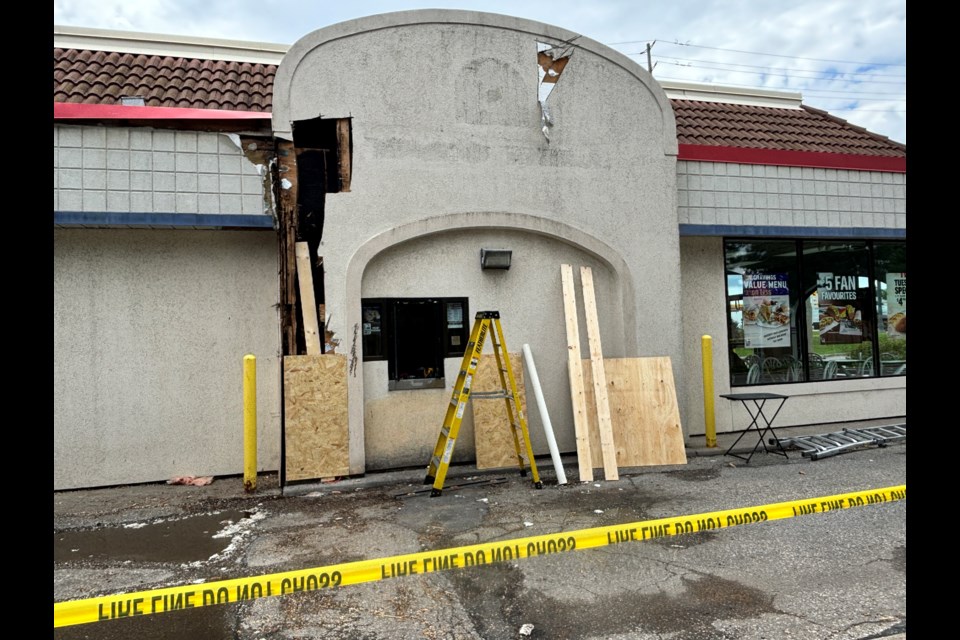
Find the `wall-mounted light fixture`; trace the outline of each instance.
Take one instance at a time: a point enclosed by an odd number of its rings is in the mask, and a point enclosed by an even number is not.
[[[512,250],[497,250],[481,249],[480,260],[481,258],[481,268],[485,270],[488,269],[500,269],[505,270],[510,268],[511,264],[512,254]]]

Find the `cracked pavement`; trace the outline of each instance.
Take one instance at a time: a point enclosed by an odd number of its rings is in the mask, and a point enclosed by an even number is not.
[[[637,640],[865,640],[906,637],[906,500],[466,568],[392,578],[369,583],[55,629],[54,638],[211,638],[252,639],[335,638],[363,640],[406,638],[478,639],[509,638]],[[468,467],[451,468],[448,488],[462,479],[506,480],[445,489],[442,496],[406,495],[421,488],[422,471],[399,472],[280,490],[275,476],[261,476],[256,494],[244,494],[241,478],[220,478],[208,486],[146,485],[54,493],[54,600],[59,601],[324,566],[365,559],[850,492],[906,484],[906,443],[854,451],[813,462],[793,451],[788,458],[759,454],[749,464],[721,455],[691,457],[686,465],[621,470],[619,481],[577,482],[575,461],[565,464],[569,484],[558,487],[549,460],[538,461],[544,486],[540,491],[511,469],[479,473]],[[525,623],[534,626],[528,637],[518,633]]]

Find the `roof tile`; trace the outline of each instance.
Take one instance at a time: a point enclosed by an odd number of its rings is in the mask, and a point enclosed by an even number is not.
[[[277,65],[183,58],[153,55],[54,48],[54,102],[118,104],[121,96],[143,96],[147,106],[217,109],[269,112],[272,108],[272,91]],[[673,99],[678,142],[682,144],[824,152],[872,156],[906,157],[906,146],[852,124],[823,111],[804,105],[799,109],[777,108],[739,104]]]

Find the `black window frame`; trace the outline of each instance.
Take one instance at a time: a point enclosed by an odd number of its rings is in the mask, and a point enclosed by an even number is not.
[[[393,390],[405,390],[446,387],[442,363],[443,358],[463,357],[469,337],[471,327],[468,323],[469,313],[469,299],[465,297],[380,297],[361,299],[361,314],[365,317],[367,309],[379,311],[381,333],[379,350],[368,352],[368,341],[364,341],[363,362],[387,361],[388,365],[388,389]],[[438,350],[434,355],[440,362],[439,376],[419,378],[401,378],[397,371],[398,346],[396,334],[397,330],[397,310],[401,305],[421,302],[425,303],[432,302],[439,304],[439,315],[436,326]],[[459,304],[460,322],[454,323],[450,321],[452,308]],[[430,348],[427,344],[422,347]]]

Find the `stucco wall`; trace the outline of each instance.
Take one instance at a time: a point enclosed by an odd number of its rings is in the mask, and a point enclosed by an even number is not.
[[[279,466],[280,435],[278,295],[276,237],[272,231],[195,231],[54,229],[54,489],[61,489],[166,480],[175,475],[223,475],[243,473],[242,359],[247,352],[257,356],[258,396],[258,469],[275,471]]]
[[[142,127],[126,127],[54,125],[54,211],[212,214],[265,214],[264,190],[257,167],[245,158],[230,135],[210,132],[161,130]]]
[[[579,234],[577,245],[603,247],[618,270],[627,355],[667,355],[681,361],[679,256],[676,209],[676,132],[672,109],[663,91],[645,70],[627,57],[575,33],[531,21],[465,11],[422,10],[374,16],[329,27],[309,34],[293,45],[276,72],[273,125],[279,136],[289,136],[294,121],[318,117],[352,118],[353,168],[351,191],[327,197],[323,246],[327,311],[333,315],[330,328],[345,340],[360,321],[361,278],[368,262],[393,244],[425,234],[461,228],[466,235],[482,227],[522,228],[558,238]],[[559,44],[573,40],[572,56],[547,101],[554,120],[549,141],[542,134],[538,92],[537,43]],[[363,375],[351,378],[351,471],[363,471]],[[544,287],[557,285],[555,270],[538,282]],[[428,292],[441,287],[446,277],[437,273]],[[513,291],[505,287],[499,299],[508,299]],[[476,255],[482,246],[477,241],[469,252]],[[642,313],[643,331],[635,329]]]
[[[906,176],[900,173],[686,161],[677,164],[678,211],[680,224],[752,226],[781,226],[850,228],[906,229]]]
[[[681,241],[683,292],[682,291],[685,379],[689,382],[679,395],[686,418],[683,431],[689,436],[701,436],[705,433],[701,339],[705,334],[712,337],[712,348],[715,425],[717,433],[744,429],[751,420],[741,405],[719,398],[719,394],[730,393],[727,328],[726,323],[726,289],[722,238],[683,237]],[[816,424],[906,416],[906,376],[897,378],[838,380],[827,382],[752,386],[749,391],[783,393],[791,396],[776,419],[779,426]]]
[[[501,311],[501,324],[509,351],[520,353],[523,344],[530,344],[559,450],[576,452],[576,446],[567,369],[567,346],[559,264],[564,263],[574,266],[582,353],[589,358],[581,291],[579,266],[592,268],[604,354],[608,357],[623,357],[624,349],[622,301],[613,270],[606,263],[563,241],[532,233],[503,230],[477,230],[467,234],[450,232],[423,237],[396,245],[378,255],[367,267],[363,280],[363,297],[468,297],[470,326],[477,311],[494,310]],[[446,390],[388,391],[387,362],[364,362],[365,442],[368,469],[427,464],[436,442],[462,358],[446,359]],[[534,454],[548,454],[549,450],[532,390],[527,388],[527,418]],[[481,271],[478,247],[513,250],[512,268],[505,271]],[[455,461],[472,459],[475,454],[471,415],[467,412],[455,449]],[[523,357],[511,362],[514,368],[524,367]],[[488,340],[483,352],[491,354],[494,348]],[[504,429],[510,428],[504,414]]]

